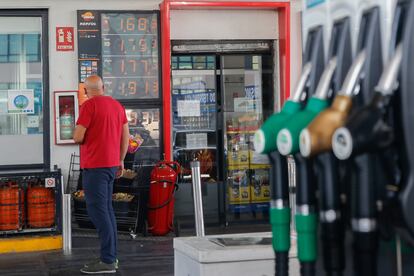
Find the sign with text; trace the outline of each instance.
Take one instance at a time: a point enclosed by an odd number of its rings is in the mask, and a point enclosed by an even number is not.
[[[59,51],[74,51],[74,28],[72,27],[56,27],[56,50]]]
[[[8,90],[8,113],[11,114],[34,114],[34,90],[32,89],[26,89],[24,90]]]
[[[78,10],[78,49],[79,71],[79,82],[83,83],[88,76],[97,74],[102,76],[107,94],[117,99],[158,99],[160,95],[160,72],[159,67],[160,63],[159,22],[159,13],[152,11],[112,11]]]

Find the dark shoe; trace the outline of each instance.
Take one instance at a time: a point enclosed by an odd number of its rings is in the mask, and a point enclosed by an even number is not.
[[[80,271],[85,274],[89,274],[108,273],[116,273],[116,269],[115,267],[116,263],[109,264],[103,263],[103,262],[99,260],[99,261],[92,263],[87,264],[88,266],[83,267]]]
[[[86,266],[86,268],[100,261],[100,258],[99,257],[90,262],[84,265],[85,268]],[[117,258],[115,261],[115,269],[118,269],[119,267],[119,261]]]

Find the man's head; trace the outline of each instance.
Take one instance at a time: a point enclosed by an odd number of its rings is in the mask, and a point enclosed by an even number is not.
[[[85,87],[85,91],[89,99],[96,96],[99,96],[104,94],[104,87],[102,79],[99,76],[95,75],[94,75],[87,77],[84,83]]]

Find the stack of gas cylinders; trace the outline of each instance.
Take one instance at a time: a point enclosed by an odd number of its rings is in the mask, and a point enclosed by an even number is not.
[[[55,225],[56,212],[55,195],[55,190],[50,188],[45,187],[44,181],[39,180],[33,181],[34,180],[27,181],[22,180],[18,181],[8,181],[0,183],[0,231],[5,231],[18,232],[30,229],[43,228],[48,228]]]
[[[359,276],[414,275],[414,265],[403,261],[402,247],[414,248],[414,111],[414,40],[414,2],[409,0],[389,1],[382,0],[360,1],[304,1],[303,14],[304,32],[306,36],[302,73],[295,90],[279,112],[269,117],[255,134],[254,146],[257,152],[268,154],[272,166],[270,178],[272,188],[271,217],[276,275],[289,275],[289,255],[292,232],[297,240],[297,251],[301,275],[354,275]],[[295,165],[293,178],[288,172],[288,161],[293,160]],[[290,194],[294,185],[294,197]]]

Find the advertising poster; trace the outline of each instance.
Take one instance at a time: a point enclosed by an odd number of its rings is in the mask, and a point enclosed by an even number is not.
[[[11,114],[34,114],[34,90],[32,89],[27,89],[25,90],[8,90],[8,113]]]

